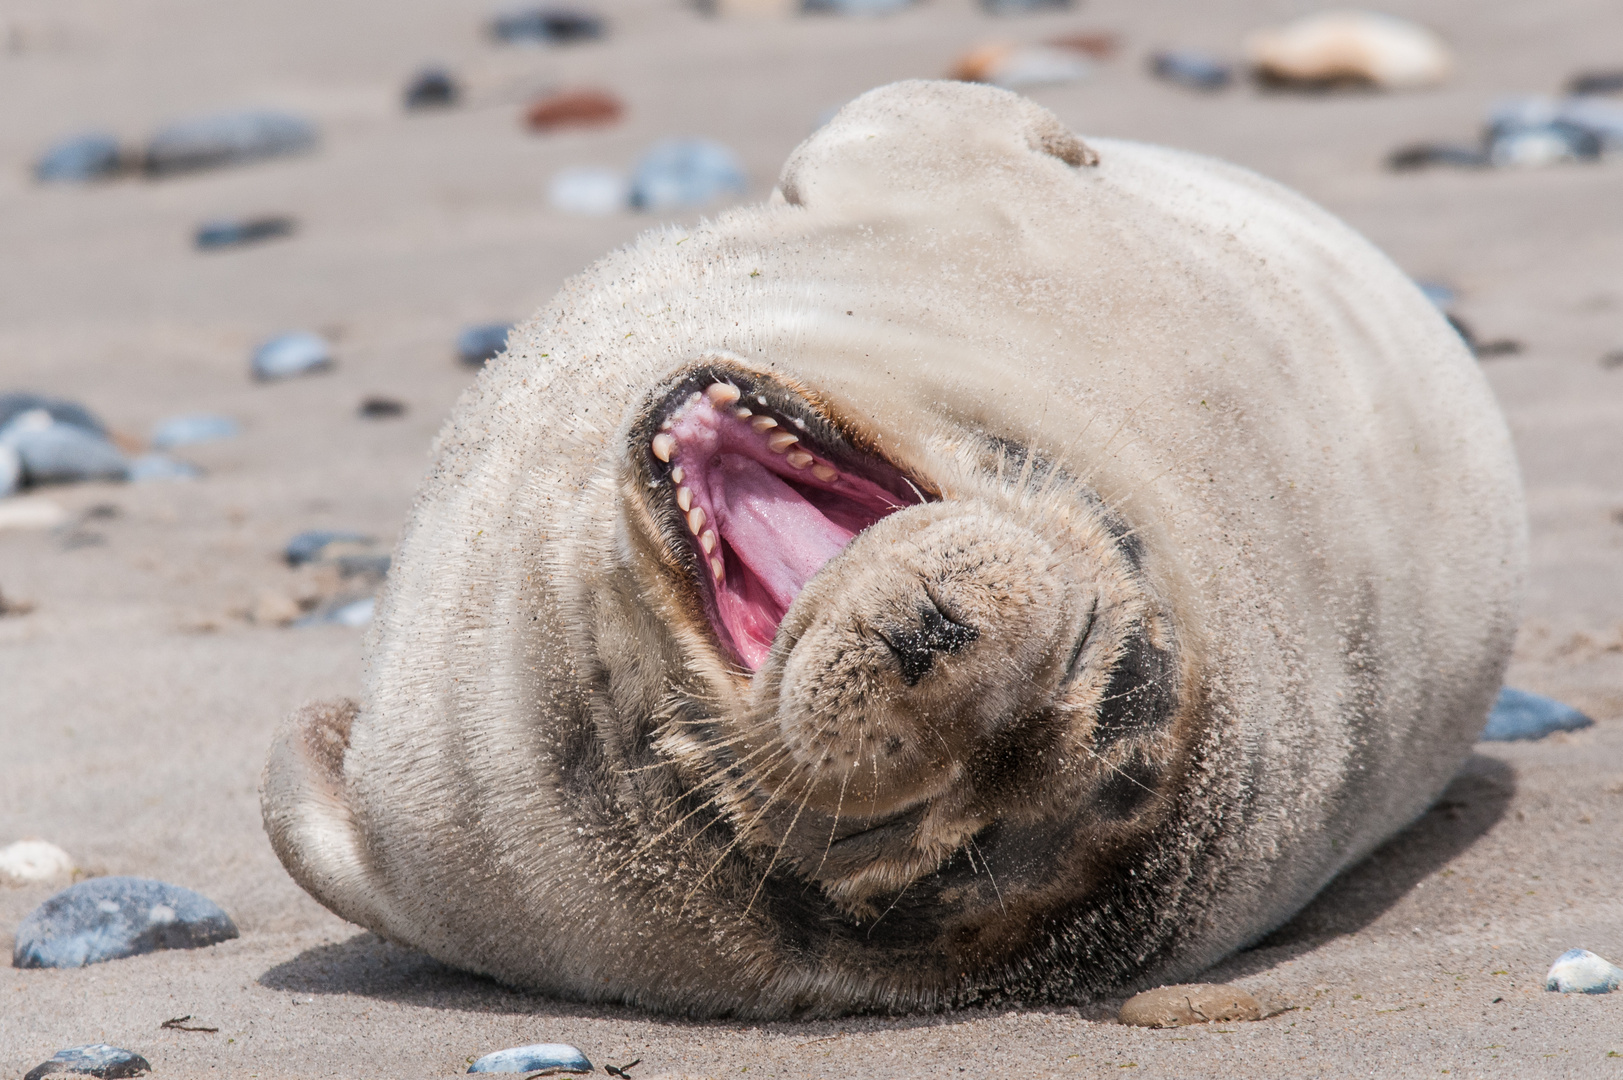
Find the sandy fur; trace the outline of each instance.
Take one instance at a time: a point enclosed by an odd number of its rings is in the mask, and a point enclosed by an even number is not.
[[[1508,435],[1468,354],[1416,288],[1366,242],[1304,200],[1237,168],[1163,149],[1095,139],[1090,166],[1037,106],[992,88],[911,82],[866,94],[791,156],[778,205],[735,211],[694,232],[655,232],[574,280],[457,408],[408,528],[370,641],[367,691],[337,774],[294,733],[277,748],[266,778],[267,827],[296,878],[333,909],[457,965],[573,997],[632,1001],[672,1011],[757,1015],[926,1007],[999,995],[1059,999],[1193,973],[1286,919],[1335,873],[1420,813],[1463,760],[1501,676],[1519,603],[1526,532]],[[851,947],[797,950],[730,867],[702,879],[674,844],[641,851],[640,826],[673,796],[670,771],[641,768],[676,695],[741,712],[747,688],[692,635],[674,634],[621,513],[628,415],[663,376],[714,349],[814,386],[901,462],[936,462],[990,433],[1040,450],[1126,521],[1144,549],[1142,578],[1174,619],[1191,710],[1172,728],[1191,764],[1167,819],[1135,842],[1141,880],[1066,913],[1062,931],[1031,931],[1047,901],[1037,886],[1005,921],[982,924],[978,956],[1002,956],[965,981],[920,951],[909,964]],[[323,816],[299,804],[337,792],[346,812]],[[341,828],[337,836],[287,824],[316,818]],[[1075,875],[1119,866],[1077,857]]]

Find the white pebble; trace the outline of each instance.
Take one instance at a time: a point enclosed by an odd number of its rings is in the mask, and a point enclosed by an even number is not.
[[[1598,955],[1586,950],[1574,948],[1563,953],[1547,973],[1546,990],[1564,993],[1581,993],[1596,994],[1609,993],[1623,986],[1623,971]]]
[[[0,850],[0,880],[13,884],[29,884],[64,879],[72,875],[74,864],[72,858],[60,848],[46,841],[32,839],[17,841]]]

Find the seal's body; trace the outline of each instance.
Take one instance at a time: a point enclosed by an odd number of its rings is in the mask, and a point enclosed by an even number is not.
[[[265,773],[266,829],[293,877],[336,913],[457,966],[562,995],[697,1015],[779,1016],[922,1009],[989,1000],[1066,1001],[1186,977],[1282,923],[1334,875],[1423,812],[1465,757],[1498,686],[1514,628],[1526,545],[1521,497],[1506,429],[1464,346],[1414,286],[1369,244],[1305,200],[1240,169],[1165,149],[1101,140],[1089,148],[1034,104],[992,87],[907,82],[864,95],[793,153],[774,200],[690,231],[656,231],[572,281],[460,402],[405,532],[371,636],[364,703],[309,706],[283,730]]]

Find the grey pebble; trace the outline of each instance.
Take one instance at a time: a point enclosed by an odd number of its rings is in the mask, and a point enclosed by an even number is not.
[[[1158,78],[1191,89],[1205,91],[1219,90],[1229,85],[1233,79],[1233,67],[1210,55],[1198,52],[1179,50],[1165,50],[1153,54],[1149,61],[1150,71]]]
[[[495,17],[490,24],[490,32],[497,40],[508,43],[531,44],[564,44],[600,38],[606,33],[606,25],[602,19],[589,13],[573,9],[556,7],[545,7],[512,11]]]
[[[177,447],[234,438],[240,433],[240,427],[236,420],[226,416],[211,414],[191,414],[171,417],[159,422],[153,430],[149,441],[155,450],[165,450]]]
[[[330,369],[334,362],[330,346],[324,338],[312,332],[298,331],[279,335],[261,344],[252,354],[251,367],[253,376],[260,381],[273,381]]]
[[[112,1080],[134,1076],[150,1071],[151,1067],[144,1057],[126,1049],[100,1043],[81,1045],[60,1050],[49,1060],[36,1066],[25,1075],[24,1080],[41,1080],[47,1076],[67,1074],[87,1075]]]
[[[1510,687],[1503,687],[1491,711],[1486,725],[1479,738],[1484,741],[1514,741],[1538,739],[1557,731],[1571,731],[1591,726],[1595,721],[1574,708],[1544,696]]]
[[[95,878],[80,882],[52,896],[22,921],[15,935],[13,966],[20,968],[61,968],[76,967],[160,950],[203,947],[238,937],[238,930],[227,914],[209,899],[191,890],[150,879],[119,876]]]
[[[67,138],[49,147],[34,165],[35,179],[44,183],[83,183],[115,177],[124,170],[126,163],[117,141],[113,136],[102,133],[90,133]]]
[[[526,1073],[544,1070],[580,1073],[593,1072],[593,1065],[578,1048],[571,1045],[546,1043],[529,1045],[497,1051],[479,1058],[468,1069],[468,1073],[481,1072]]]
[[[708,139],[677,137],[658,141],[649,148],[634,170],[631,185],[631,204],[641,210],[655,212],[672,211],[709,204],[727,195],[742,195],[748,185],[739,159],[728,147]]]
[[[1623,986],[1623,970],[1596,954],[1583,949],[1573,948],[1559,956],[1547,974],[1545,990],[1553,992],[1597,994],[1611,993]]]
[[[1069,10],[1073,5],[1073,0],[980,0],[980,7],[989,14],[1005,16]]]
[[[181,461],[160,453],[148,453],[132,459],[128,464],[127,479],[134,483],[187,481],[199,478],[203,475],[202,469],[187,462]]]
[[[470,326],[461,331],[456,340],[456,348],[459,361],[467,366],[480,367],[506,350],[509,334],[513,326],[509,321]]]
[[[75,402],[24,391],[0,393],[0,428],[20,414],[41,409],[47,412],[53,419],[80,427],[106,438],[108,431],[102,421],[89,410]]]
[[[23,476],[21,459],[15,448],[0,444],[0,499],[13,494],[20,489]]]
[[[0,430],[0,444],[11,448],[20,460],[22,480],[29,484],[91,480],[125,480],[128,475],[128,463],[121,451],[102,435],[75,424],[61,421],[44,408],[36,408],[13,416]]]
[[[198,228],[194,241],[196,247],[201,250],[211,250],[240,246],[264,240],[291,235],[297,226],[293,218],[282,215],[272,215],[252,218],[236,219],[222,219],[206,222]]]
[[[240,163],[312,150],[320,139],[315,125],[301,117],[272,111],[249,110],[187,120],[169,126],[153,136],[145,150],[144,167],[149,174],[157,176]]]

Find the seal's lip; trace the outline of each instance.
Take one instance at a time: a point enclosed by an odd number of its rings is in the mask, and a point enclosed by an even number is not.
[[[812,393],[729,363],[695,368],[658,399],[635,431],[650,478],[645,495],[670,540],[673,532],[703,599],[713,632],[724,650],[753,672],[765,662],[783,615],[807,582],[860,532],[897,510],[933,499],[933,491],[882,455]]]

